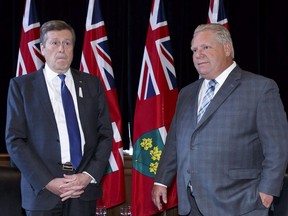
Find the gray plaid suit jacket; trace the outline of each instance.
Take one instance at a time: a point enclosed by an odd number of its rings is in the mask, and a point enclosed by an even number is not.
[[[203,79],[199,79],[181,90],[179,94],[176,111],[170,128],[155,179],[155,182],[170,186],[174,176],[177,175],[178,206],[179,214],[188,214],[191,209],[187,195],[187,187],[190,180],[193,188],[193,194],[201,211],[204,215],[215,216],[223,215],[228,216],[244,214],[262,206],[258,191],[277,196],[279,195],[287,165],[288,153],[288,131],[287,118],[280,97],[277,85],[273,80],[242,70],[237,66],[230,74],[215,96],[198,124],[197,123],[197,111],[198,95]]]

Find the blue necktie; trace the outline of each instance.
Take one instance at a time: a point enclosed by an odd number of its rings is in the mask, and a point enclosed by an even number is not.
[[[76,169],[80,163],[82,156],[81,147],[81,143],[80,132],[76,114],[73,99],[71,94],[65,83],[65,77],[67,77],[63,74],[58,75],[62,82],[61,83],[61,90],[62,102],[65,114],[67,128],[69,137],[70,151],[71,163],[75,170]]]
[[[217,81],[213,79],[214,80],[210,80],[208,84],[208,88],[205,93],[201,106],[199,110],[198,116],[197,117],[197,121],[199,122],[211,101],[214,95],[215,86],[217,83]]]

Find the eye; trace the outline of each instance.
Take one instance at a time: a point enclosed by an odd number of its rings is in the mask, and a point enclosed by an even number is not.
[[[58,46],[59,44],[59,42],[57,41],[52,41],[49,43],[53,46]]]
[[[64,41],[63,44],[65,47],[71,47],[72,45],[73,44],[69,41]]]
[[[203,49],[206,50],[212,47],[208,46],[204,46]]]
[[[194,54],[197,50],[196,48],[191,48],[191,50]]]

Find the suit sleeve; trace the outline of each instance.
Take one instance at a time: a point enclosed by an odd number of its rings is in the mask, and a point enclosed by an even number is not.
[[[284,176],[287,166],[288,154],[288,132],[287,119],[282,102],[280,98],[279,91],[277,85],[273,80],[269,80],[266,84],[263,89],[263,94],[260,100],[257,110],[257,124],[259,136],[262,144],[264,157],[263,166],[263,170],[259,187],[259,191],[276,196],[279,196],[282,186],[282,180]]]
[[[31,103],[27,104],[23,95],[26,90],[20,87],[19,83],[15,79],[11,79],[8,92],[7,105],[6,133],[6,142],[7,150],[9,154],[11,159],[16,165],[20,170],[23,176],[31,185],[36,193],[40,192],[46,185],[49,181],[53,179],[53,175],[49,171],[43,162],[35,152],[31,144],[31,140],[29,137],[30,130],[28,129],[29,119],[27,119],[27,113],[28,107],[25,111],[25,106],[34,107]],[[29,94],[31,95],[31,91]]]
[[[95,116],[95,119],[90,117],[94,114],[89,115],[90,111],[86,113],[87,121],[89,126],[85,128],[85,139],[87,142],[86,144],[92,148],[93,148],[91,159],[87,159],[87,164],[84,168],[84,172],[85,171],[92,175],[96,182],[100,182],[105,171],[107,167],[110,154],[111,154],[113,133],[110,115],[109,109],[104,89],[99,79],[95,79],[97,80],[97,84],[90,88],[97,86],[96,96],[95,94],[92,99],[97,101],[95,107],[97,110],[97,116]],[[90,89],[90,91],[96,91],[94,90]],[[89,108],[93,109],[93,107]]]
[[[177,169],[177,160],[176,141],[176,137],[177,117],[177,107],[176,105],[176,110],[169,130],[167,136],[165,146],[162,153],[159,164],[154,182],[157,183],[162,184],[169,187],[172,183],[176,175]],[[178,99],[181,96],[179,95]]]

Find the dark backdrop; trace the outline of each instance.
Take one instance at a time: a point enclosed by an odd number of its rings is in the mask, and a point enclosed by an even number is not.
[[[286,72],[288,41],[287,24],[288,16],[287,0],[276,0],[272,1],[262,0],[247,0],[235,1],[224,0],[227,15],[236,53],[235,60],[243,69],[272,78],[277,82],[286,111],[288,110],[288,84],[285,80]],[[134,109],[144,46],[152,0],[100,0],[101,8],[106,27],[109,43],[118,96],[123,123],[123,143],[125,148],[129,147],[128,130],[128,122],[133,122]],[[207,21],[209,0],[164,0],[166,15],[168,22],[179,89],[197,79],[198,75],[192,63],[190,44],[193,32],[196,26]],[[5,143],[5,128],[7,91],[10,78],[15,76],[16,66],[25,0],[10,0],[8,1],[1,1],[0,6],[2,10],[0,17],[1,30],[0,37],[1,46],[0,71],[1,80],[0,91],[1,116],[0,135],[0,152],[6,152]],[[88,0],[35,0],[40,23],[53,19],[62,19],[74,26],[77,37],[74,59],[72,67],[79,68],[88,4]]]

